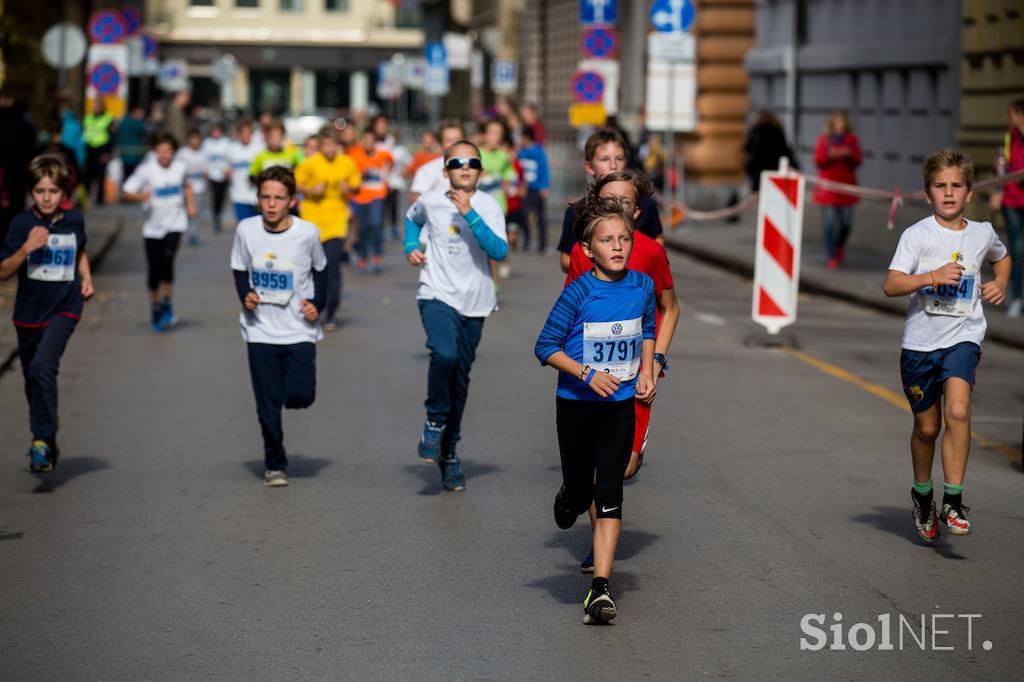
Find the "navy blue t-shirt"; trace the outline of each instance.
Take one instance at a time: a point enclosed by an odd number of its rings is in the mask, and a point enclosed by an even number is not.
[[[77,211],[66,211],[54,224],[40,217],[31,209],[17,215],[12,221],[5,241],[0,251],[0,261],[17,252],[25,242],[31,229],[36,226],[47,227],[51,232],[46,246],[33,252],[18,271],[18,286],[13,315],[14,324],[21,326],[44,326],[55,315],[62,314],[77,318],[81,316],[83,305],[81,274],[78,269],[78,258],[87,246],[83,215]]]
[[[638,202],[642,212],[636,223],[636,229],[652,239],[656,238],[664,232],[661,222],[657,204],[653,197],[644,197]],[[562,232],[557,249],[562,253],[570,255],[576,240],[573,227],[577,216],[575,205],[571,205],[565,209]]]

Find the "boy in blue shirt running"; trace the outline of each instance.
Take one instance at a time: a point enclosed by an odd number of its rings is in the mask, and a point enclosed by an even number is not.
[[[559,371],[556,399],[556,421],[563,480],[554,502],[554,519],[560,528],[567,529],[595,503],[597,520],[594,529],[594,579],[584,602],[584,624],[605,623],[616,616],[616,607],[610,593],[609,580],[621,527],[624,473],[630,458],[635,425],[634,399],[651,403],[657,390],[654,378],[655,304],[653,281],[645,274],[627,269],[634,227],[632,216],[623,212],[619,202],[595,196],[578,223],[577,238],[595,268],[568,285],[557,300],[535,344],[537,359]]]

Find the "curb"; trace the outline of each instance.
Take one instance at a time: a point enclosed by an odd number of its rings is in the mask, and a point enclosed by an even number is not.
[[[116,220],[116,227],[107,236],[94,255],[90,253],[90,263],[91,269],[94,274],[99,271],[102,263],[115,244],[124,227],[124,219],[119,217]],[[16,346],[4,358],[0,359],[0,376],[6,373],[8,369],[12,366],[18,354],[18,350]]]
[[[869,297],[850,292],[802,274],[800,280],[800,291],[840,300],[894,316],[905,317],[906,309],[903,304]],[[730,271],[752,281],[754,273],[754,264],[703,247],[666,240],[666,248],[704,261],[716,267]],[[1006,334],[994,329],[990,326],[986,332],[986,339],[1017,350],[1024,350],[1024,338]]]

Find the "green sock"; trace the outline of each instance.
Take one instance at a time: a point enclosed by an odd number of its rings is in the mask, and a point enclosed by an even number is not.
[[[924,496],[931,494],[933,488],[931,478],[929,480],[923,483],[919,482],[916,480],[914,481],[913,488],[919,495]]]
[[[952,496],[961,495],[964,487],[963,485],[959,485],[944,483],[944,494]]]

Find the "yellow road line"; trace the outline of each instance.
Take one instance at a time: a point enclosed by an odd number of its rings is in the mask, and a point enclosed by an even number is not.
[[[903,395],[885,387],[867,380],[838,366],[799,350],[791,349],[782,349],[789,355],[815,368],[824,373],[852,384],[894,406],[907,413],[911,413],[911,409]],[[1020,453],[1016,448],[997,440],[990,438],[972,430],[972,438],[981,447],[995,451],[1016,462],[1020,459]]]

